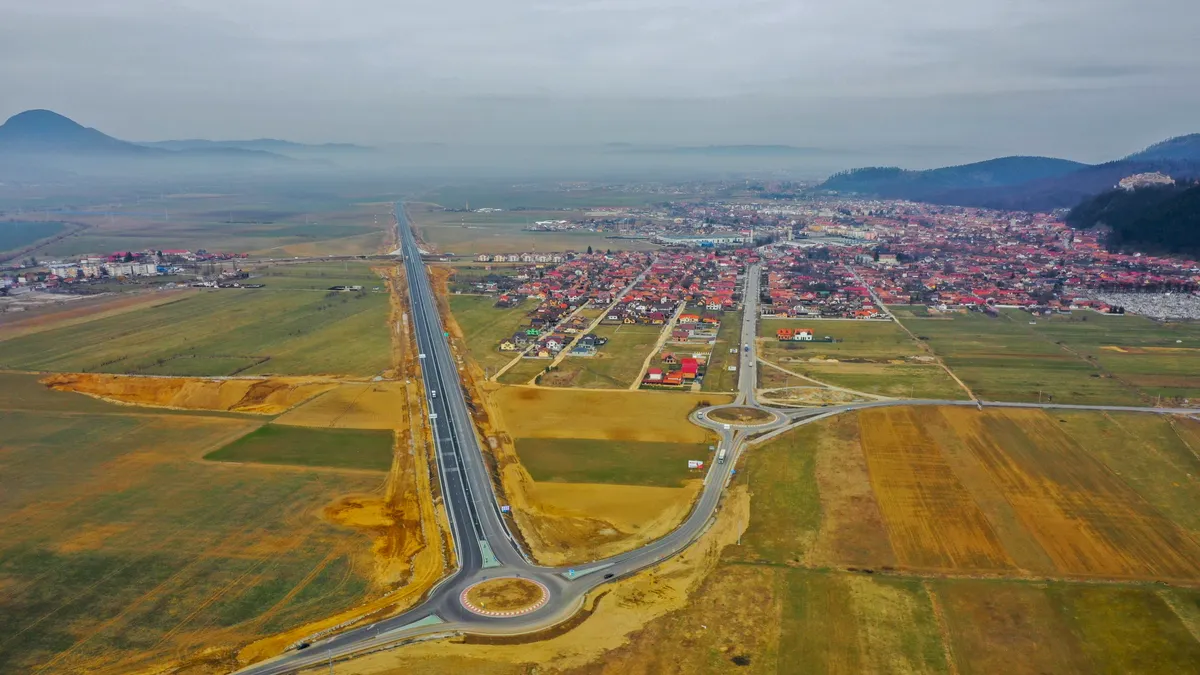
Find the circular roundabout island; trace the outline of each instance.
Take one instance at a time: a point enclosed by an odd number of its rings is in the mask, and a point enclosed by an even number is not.
[[[729,424],[744,426],[756,426],[770,423],[776,420],[776,415],[766,410],[745,406],[731,406],[713,409],[707,413],[707,417],[714,421]]]
[[[545,585],[533,580],[516,577],[500,577],[475,583],[463,591],[460,597],[461,604],[470,611],[483,616],[504,617],[517,616],[535,611],[544,605],[549,600],[549,591]]]

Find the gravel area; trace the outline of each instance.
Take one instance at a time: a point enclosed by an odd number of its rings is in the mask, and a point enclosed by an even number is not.
[[[1200,319],[1200,296],[1194,294],[1176,293],[1118,293],[1091,291],[1089,295],[1091,299],[1101,301],[1113,306],[1123,306],[1127,313],[1134,313],[1157,319]]]

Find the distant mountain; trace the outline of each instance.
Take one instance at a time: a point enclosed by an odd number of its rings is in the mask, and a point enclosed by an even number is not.
[[[176,149],[146,146],[121,140],[84,126],[60,114],[47,110],[30,110],[10,117],[0,128],[0,173],[6,181],[24,182],[71,176],[102,175],[171,175],[219,173],[235,170],[266,170],[288,165],[303,165],[305,161],[265,150],[217,145]]]
[[[374,152],[374,148],[344,143],[307,144],[277,139],[224,140],[186,139],[145,142],[139,144],[147,147],[178,151],[210,150],[219,149],[235,149],[268,152],[280,154],[299,153],[359,153]]]
[[[1105,242],[1111,250],[1119,250],[1127,247],[1155,253],[1171,253],[1200,254],[1200,184],[1187,183],[1173,186],[1148,187],[1130,191],[1120,189],[1107,191],[1084,201],[1071,210],[1066,219],[1067,224],[1084,229],[1100,226],[1110,229]]]
[[[1138,173],[1159,171],[1181,181],[1200,177],[1200,133],[1169,139],[1123,159],[1096,165],[1087,165],[1060,159],[1041,157],[1008,157],[971,164],[923,171],[912,171],[895,168],[872,168],[856,169],[833,175],[817,189],[941,204],[1012,210],[1044,211],[1075,206],[1082,200],[1113,188],[1121,178]]]
[[[1120,160],[1084,168],[1064,175],[1035,180],[1009,186],[948,191],[923,200],[943,204],[989,208],[1005,210],[1044,211],[1073,207],[1081,201],[1115,187],[1122,178],[1139,173],[1161,172],[1182,181],[1200,176],[1200,162],[1186,161],[1142,161]]]
[[[126,156],[146,156],[155,154],[154,150],[116,139],[95,129],[85,127],[66,117],[48,110],[29,110],[13,116],[0,126],[0,152],[25,154],[60,153],[85,154],[118,154]]]
[[[1012,156],[963,165],[920,171],[905,170],[894,167],[872,167],[841,172],[831,177],[822,185],[822,189],[871,195],[887,198],[907,199],[920,201],[933,200],[950,192],[960,190],[1008,186],[1065,175],[1087,167],[1087,165],[1069,160],[1041,157]]]
[[[1200,134],[1190,134],[1169,139],[1153,145],[1140,152],[1133,154],[1124,159],[1134,161],[1177,161],[1200,162]]]

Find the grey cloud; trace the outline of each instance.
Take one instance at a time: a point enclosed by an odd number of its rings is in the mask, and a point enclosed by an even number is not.
[[[471,143],[592,143],[610,141],[713,143],[755,142],[855,148],[952,145],[963,152],[1052,152],[1089,160],[1138,147],[1162,134],[1196,131],[1180,106],[1195,106],[1200,83],[1200,4],[1192,0],[850,0],[686,0],[452,0],[434,3],[350,0],[6,0],[0,8],[0,115],[47,106],[124,137],[288,135],[302,140],[341,140],[376,143],[432,140]]]

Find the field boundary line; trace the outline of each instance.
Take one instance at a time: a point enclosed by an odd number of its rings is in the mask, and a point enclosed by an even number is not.
[[[933,356],[936,361],[949,376],[967,393],[970,400],[975,401],[980,401],[976,395],[950,368],[942,357],[925,341],[919,340],[915,334],[888,308],[881,304],[889,314],[894,322],[923,350]]]
[[[947,662],[947,667],[949,675],[959,675],[959,670],[954,655],[952,642],[941,601],[929,581],[922,581],[922,586],[930,600],[933,613],[938,626],[938,630],[942,645],[942,650]]]
[[[772,362],[766,360],[759,356],[757,361],[771,368],[782,372],[791,376],[797,377],[831,390],[874,399],[877,400],[895,400],[894,397],[864,392],[834,385],[817,380],[813,378],[787,369]],[[760,388],[759,391],[765,391]]]

